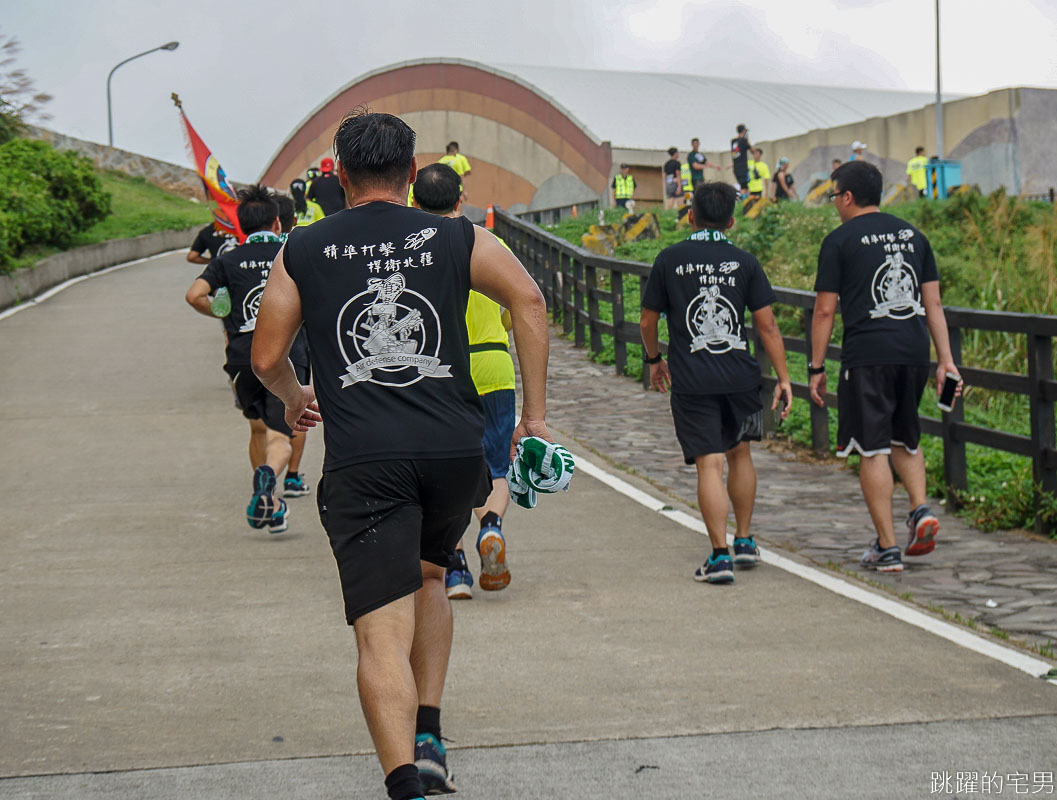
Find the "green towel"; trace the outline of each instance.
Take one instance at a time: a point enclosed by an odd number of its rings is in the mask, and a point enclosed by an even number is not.
[[[537,493],[554,493],[568,490],[575,466],[572,455],[560,444],[547,442],[540,437],[523,437],[517,445],[515,458],[508,470],[507,478],[511,497],[518,505],[528,509],[534,508],[538,500]]]

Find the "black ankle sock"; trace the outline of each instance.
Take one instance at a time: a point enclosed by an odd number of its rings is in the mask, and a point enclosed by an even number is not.
[[[405,764],[396,768],[385,777],[385,784],[389,797],[393,800],[415,800],[422,797],[422,790],[418,770],[414,764]]]
[[[488,512],[480,519],[480,524],[481,528],[492,526],[501,529],[502,520],[500,516],[494,512]]]
[[[712,557],[715,558],[722,556],[729,556],[729,550],[726,546],[722,548],[714,548],[713,550]]]
[[[439,741],[441,737],[440,718],[440,709],[436,707],[426,706],[419,706],[417,711],[416,730],[416,734],[429,733],[436,737]]]
[[[294,471],[291,471],[288,469],[285,476],[285,480],[296,480],[298,477],[298,472]]]

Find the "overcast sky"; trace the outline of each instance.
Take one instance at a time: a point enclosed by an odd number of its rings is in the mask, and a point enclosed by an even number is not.
[[[115,146],[189,166],[170,92],[180,93],[188,116],[234,180],[252,181],[295,126],[326,97],[365,72],[413,58],[458,57],[490,64],[524,64],[672,72],[773,81],[934,91],[934,0],[534,0],[520,4],[498,0],[381,0],[177,0],[0,0],[0,33],[20,38],[23,49],[18,61],[40,89],[53,95],[46,126],[81,138],[106,142],[106,75],[122,59],[174,39],[180,42],[178,50],[157,52],[121,67],[112,83]],[[944,90],[973,95],[1008,86],[1057,87],[1057,0],[942,0]]]

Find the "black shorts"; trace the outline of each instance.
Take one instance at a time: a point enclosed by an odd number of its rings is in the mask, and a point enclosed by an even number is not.
[[[244,417],[251,420],[261,419],[268,428],[288,436],[292,436],[292,431],[285,421],[285,407],[281,400],[265,388],[249,366],[237,366],[229,365],[224,368],[231,379],[237,407],[242,411]],[[302,385],[308,385],[310,373],[308,366],[294,365],[295,374]]]
[[[630,198],[619,198],[615,200],[616,207],[626,208],[627,203]]]
[[[389,460],[358,464],[324,473],[316,490],[320,519],[329,537],[339,572],[348,624],[352,625],[357,618],[418,590],[422,585],[421,560],[447,568],[470,520],[472,509],[483,505],[492,487],[484,456],[447,459]]]
[[[686,464],[693,464],[698,456],[727,452],[743,441],[759,441],[762,436],[762,407],[760,392],[756,390],[720,395],[671,394],[671,407],[677,438],[680,444]]]
[[[749,178],[747,168],[744,171],[736,169],[734,171],[734,176],[740,187],[744,190],[748,189]]]
[[[841,369],[838,391],[838,456],[845,457],[854,452],[867,456],[890,453],[892,444],[901,446],[911,453],[916,453],[920,438],[920,424],[917,409],[924,392],[931,369],[928,365],[871,365]]]

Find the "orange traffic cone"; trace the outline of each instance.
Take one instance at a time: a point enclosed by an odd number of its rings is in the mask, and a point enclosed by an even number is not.
[[[494,230],[494,210],[492,204],[488,204],[485,221],[485,228],[489,230]]]
[[[571,211],[571,217],[575,219],[576,218],[578,217],[578,210],[577,205],[573,204]]]

